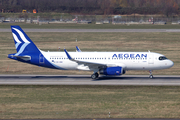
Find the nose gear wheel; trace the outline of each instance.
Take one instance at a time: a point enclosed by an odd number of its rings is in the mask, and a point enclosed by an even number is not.
[[[151,70],[149,71],[150,75],[149,78],[152,79],[153,79],[152,71]]]

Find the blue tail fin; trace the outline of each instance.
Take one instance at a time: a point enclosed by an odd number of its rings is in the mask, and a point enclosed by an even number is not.
[[[36,46],[26,34],[20,27],[21,26],[11,26],[12,34],[14,39],[15,45],[17,52],[15,55],[18,56],[25,54],[36,52],[40,52],[38,48]]]
[[[9,53],[8,58],[16,60],[27,63],[40,66],[45,67],[57,69],[63,69],[65,68],[61,68],[55,64],[48,60],[46,59],[48,58],[44,57],[45,52],[40,51],[36,46],[26,34],[19,26],[11,26],[12,34],[14,39],[15,45],[17,52],[17,53],[10,54]]]

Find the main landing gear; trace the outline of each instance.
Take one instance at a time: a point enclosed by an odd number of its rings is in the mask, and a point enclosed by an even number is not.
[[[152,71],[150,69],[149,71],[150,75],[149,78],[152,79],[153,79]]]
[[[96,79],[100,76],[99,75],[97,72],[93,74],[92,73],[91,78],[95,80]]]

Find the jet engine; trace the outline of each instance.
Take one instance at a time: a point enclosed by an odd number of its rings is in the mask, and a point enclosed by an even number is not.
[[[100,69],[99,72],[100,74],[107,75],[120,75],[125,73],[125,72],[122,67],[108,67],[106,68]]]

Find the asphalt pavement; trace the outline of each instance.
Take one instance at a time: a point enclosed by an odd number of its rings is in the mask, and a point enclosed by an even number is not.
[[[106,76],[100,76],[100,78],[96,80],[92,80],[90,76],[91,75],[0,75],[0,85],[120,85],[139,86],[180,86],[180,75],[154,75],[154,78],[152,79],[149,78],[148,75],[125,75],[112,77]]]
[[[180,32],[180,29],[22,29],[26,32]],[[11,31],[10,27],[9,29],[0,29],[0,32],[11,32]]]

